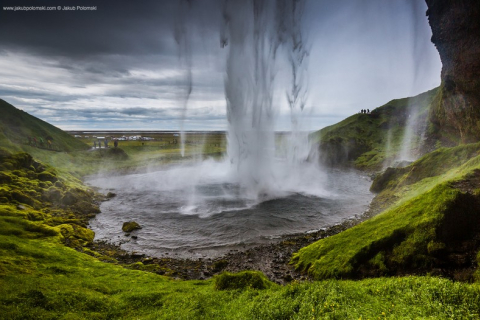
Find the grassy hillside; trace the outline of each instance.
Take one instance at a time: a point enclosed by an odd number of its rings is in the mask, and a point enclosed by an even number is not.
[[[44,212],[29,208],[23,211],[9,205],[0,205],[0,218],[0,318],[5,319],[238,319],[371,319],[383,318],[402,319],[408,318],[455,319],[479,318],[480,314],[480,288],[476,285],[457,283],[444,279],[425,277],[383,278],[360,281],[326,281],[295,283],[285,286],[271,284],[257,286],[259,279],[255,273],[245,272],[238,275],[234,280],[237,285],[224,287],[225,280],[223,276],[211,280],[195,281],[176,281],[157,274],[123,268],[117,265],[100,262],[98,258],[74,250],[61,244],[64,236],[59,227],[47,227],[44,220],[34,220],[28,217],[42,215],[48,219]]]
[[[15,148],[15,144],[22,146],[25,145],[34,145],[38,148],[60,151],[69,151],[86,149],[87,147],[83,142],[79,141],[63,131],[42,120],[30,115],[23,111],[16,108],[5,101],[0,99],[0,142],[3,147]],[[47,144],[49,139],[52,145]]]
[[[67,175],[71,174],[78,178],[100,172],[121,172],[142,170],[169,163],[186,161],[203,157],[220,157],[225,150],[225,138],[223,134],[211,134],[204,136],[196,134],[191,135],[187,134],[187,141],[185,149],[185,157],[180,156],[180,144],[171,142],[172,138],[178,140],[172,133],[159,133],[160,138],[153,141],[120,141],[119,148],[113,148],[110,142],[110,148],[94,149],[90,148],[96,140],[92,137],[79,139],[47,123],[20,110],[0,99],[0,111],[2,115],[0,119],[0,147],[11,152],[26,152],[35,158],[53,167],[59,172]],[[48,138],[51,138],[52,146],[48,145]]]
[[[317,144],[320,151],[320,161],[329,165],[353,165],[360,169],[379,170],[386,164],[390,164],[395,160],[401,149],[406,125],[409,121],[417,124],[417,131],[421,131],[422,127],[425,128],[430,105],[436,94],[437,88],[414,97],[394,100],[376,109],[372,110],[370,114],[355,114],[334,125],[326,127],[312,134],[311,139]],[[420,141],[418,136],[414,141],[413,148],[413,153],[419,153]]]
[[[436,319],[478,317],[480,313],[480,290],[478,286],[430,277],[384,278],[360,281],[331,281],[292,283],[286,286],[274,285],[258,272],[226,273],[209,280],[197,281],[180,281],[156,274],[132,269],[149,269],[149,265],[140,262],[121,266],[112,258],[91,250],[89,246],[93,239],[93,232],[86,228],[87,220],[99,210],[91,200],[97,196],[78,180],[34,159],[26,153],[11,154],[3,149],[0,161],[0,280],[0,319],[264,319],[317,319],[374,318],[380,317],[405,318],[429,317]]]
[[[375,201],[382,203],[388,208],[384,212],[344,232],[317,242],[302,249],[293,257],[292,261],[298,269],[305,271],[317,279],[334,278],[360,278],[368,276],[414,274],[424,274],[431,273],[471,281],[480,275],[474,273],[478,265],[476,257],[480,247],[480,144],[471,144],[450,148],[443,148],[428,154],[407,167],[395,169],[390,168],[381,175],[377,177],[372,186],[379,194]]]

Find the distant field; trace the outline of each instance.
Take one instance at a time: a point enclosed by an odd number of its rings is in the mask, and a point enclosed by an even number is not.
[[[227,153],[227,141],[226,132],[186,132],[184,156],[181,152],[181,138],[179,132],[169,131],[71,131],[67,134],[72,137],[76,137],[72,144],[78,141],[82,146],[89,146],[85,149],[68,152],[56,152],[24,143],[21,148],[35,157],[63,172],[71,174],[79,178],[101,172],[128,172],[141,171],[147,169],[153,169],[169,164],[209,158],[221,159]],[[275,136],[277,147],[277,155],[282,156],[285,151],[285,142],[290,133],[284,132],[277,132]],[[108,148],[106,149],[102,140],[101,148],[97,148],[99,137],[108,138]],[[136,137],[150,138],[147,140],[119,140],[123,137],[127,138]],[[118,139],[118,147],[114,149],[114,139]],[[97,141],[96,148],[93,143]]]
[[[100,137],[105,137],[109,142],[109,147],[113,147],[113,140],[118,139],[118,147],[124,149],[126,153],[147,152],[155,152],[161,150],[167,153],[180,152],[181,144],[181,137],[178,132],[166,131],[95,131],[70,131],[69,133],[85,143],[93,147],[95,141]],[[225,132],[185,132],[185,155],[189,156],[201,154],[208,154],[224,152],[226,147],[226,139]]]
[[[220,157],[226,152],[226,139],[225,132],[187,132],[185,138],[184,157],[181,153],[181,138],[179,132],[165,131],[76,131],[67,132],[89,146],[90,150],[83,152],[79,152],[74,155],[77,169],[79,175],[90,174],[100,170],[110,171],[115,170],[134,170],[176,162],[209,157]],[[116,139],[118,143],[118,149],[122,149],[129,158],[125,160],[111,155]],[[99,138],[107,138],[108,144],[108,150],[106,150],[103,139],[99,149],[98,144]],[[96,148],[93,146],[96,141]]]

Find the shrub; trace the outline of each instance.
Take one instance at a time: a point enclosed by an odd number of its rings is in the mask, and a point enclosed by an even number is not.
[[[230,290],[251,288],[252,289],[266,289],[272,286],[274,284],[266,278],[264,274],[258,271],[245,271],[234,274],[227,272],[225,272],[215,277],[215,290]]]

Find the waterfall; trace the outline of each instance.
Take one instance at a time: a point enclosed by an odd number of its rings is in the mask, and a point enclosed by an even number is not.
[[[428,109],[421,105],[426,103],[414,98],[410,99],[407,107],[406,120],[402,143],[400,149],[397,160],[400,162],[414,162],[418,157],[418,150],[424,138],[427,126],[427,117]]]
[[[298,145],[306,138],[299,135],[298,118],[305,105],[307,90],[305,85],[305,62],[308,52],[303,41],[301,27],[301,19],[304,1],[263,1],[254,0],[250,1],[223,1],[223,23],[221,35],[221,44],[228,51],[226,65],[225,90],[228,124],[228,156],[234,168],[234,175],[249,197],[257,197],[269,194],[278,188],[278,174],[274,172],[275,148],[274,123],[278,111],[273,103],[278,65],[289,65],[291,69],[290,88],[286,89],[287,99],[291,114],[292,129],[291,144],[293,149],[289,154],[291,159],[299,154]]]
[[[251,204],[278,197],[282,197],[294,193],[324,195],[324,189],[321,185],[322,173],[313,162],[307,162],[310,150],[308,134],[302,130],[302,119],[308,95],[307,76],[307,62],[309,54],[308,42],[303,33],[302,22],[305,0],[218,0],[219,15],[221,12],[220,38],[219,44],[226,60],[218,62],[224,69],[224,91],[228,126],[227,131],[227,154],[225,160],[229,169],[221,181],[226,186],[225,193],[235,198],[241,198]],[[192,2],[184,0],[179,17],[176,38],[180,53],[182,65],[186,67],[184,92],[181,101],[182,116],[185,115],[192,87],[191,58],[192,50],[187,41],[194,41],[186,33],[190,32],[183,24],[187,23],[187,17],[191,15]],[[291,133],[280,135],[275,133],[276,120],[282,109],[290,114]],[[194,212],[199,208],[196,185],[187,191],[192,195],[188,205],[189,211]],[[218,170],[222,171],[226,167],[224,163],[218,163]],[[190,181],[197,181],[194,177],[190,177]]]

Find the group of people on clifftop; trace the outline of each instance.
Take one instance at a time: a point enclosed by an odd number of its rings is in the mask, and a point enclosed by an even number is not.
[[[361,114],[370,114],[370,110],[368,109],[361,109]]]

